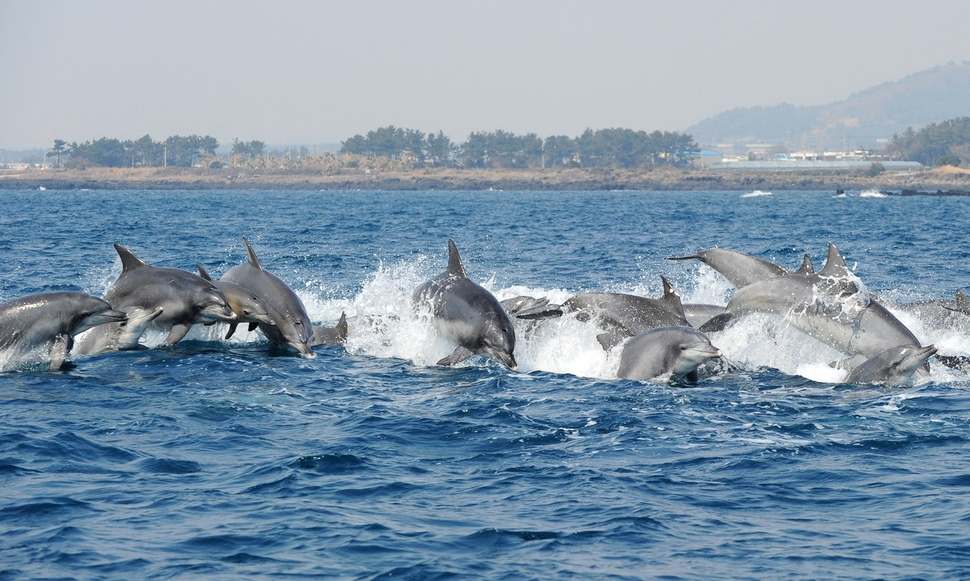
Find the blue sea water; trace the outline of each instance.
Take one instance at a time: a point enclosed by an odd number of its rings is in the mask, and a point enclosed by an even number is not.
[[[345,310],[352,320],[347,348],[319,348],[316,360],[269,353],[255,333],[219,341],[220,328],[196,330],[179,346],[75,359],[75,369],[54,374],[27,366],[0,374],[0,578],[235,578],[252,576],[423,579],[446,578],[967,578],[970,571],[970,378],[934,363],[931,383],[903,390],[848,386],[822,381],[830,350],[773,321],[757,321],[711,337],[741,368],[688,388],[615,379],[616,355],[603,353],[589,327],[565,318],[533,332],[521,327],[517,372],[480,360],[449,370],[432,364],[450,350],[409,307],[410,290],[446,265],[446,239],[457,241],[471,276],[501,297],[535,293],[560,300],[575,291],[604,289],[656,294],[666,273],[688,301],[726,301],[730,287],[707,268],[662,258],[718,244],[794,267],[806,251],[821,263],[827,241],[836,242],[870,289],[901,301],[946,296],[970,284],[970,206],[962,199],[844,197],[825,192],[782,192],[741,198],[738,192],[522,192],[0,191],[0,301],[35,292],[72,289],[102,294],[121,270],[111,243],[122,242],[152,264],[190,269],[200,262],[216,275],[243,260],[241,237],[251,238],[265,266],[297,289],[314,321],[331,323]],[[918,335],[956,352],[970,352],[970,338],[908,320]]]

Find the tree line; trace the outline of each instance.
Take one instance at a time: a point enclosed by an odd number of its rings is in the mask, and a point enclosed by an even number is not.
[[[465,142],[457,145],[441,132],[426,134],[418,130],[387,126],[354,136],[341,143],[341,153],[399,158],[408,157],[423,165],[452,166],[475,168],[604,167],[634,168],[663,165],[680,166],[687,165],[700,149],[690,135],[676,132],[656,131],[650,132],[619,128],[587,130],[577,137],[558,135],[541,138],[533,133],[519,135],[502,130],[471,133]]]
[[[90,165],[110,167],[163,166],[191,167],[203,158],[215,156],[219,143],[214,137],[207,135],[171,136],[162,141],[155,141],[148,134],[136,140],[122,140],[104,137],[93,140],[69,143],[61,139],[56,139],[47,154],[48,159],[54,162],[57,167]],[[255,158],[264,152],[265,144],[257,140],[247,142],[234,140],[232,154]]]
[[[900,159],[918,161],[927,165],[957,165],[970,163],[970,117],[960,117],[928,125],[917,131],[909,128],[901,134],[894,135],[887,147],[887,152]]]

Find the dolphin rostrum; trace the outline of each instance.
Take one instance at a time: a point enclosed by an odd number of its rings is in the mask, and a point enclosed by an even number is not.
[[[149,312],[161,308],[162,312],[151,322],[152,326],[168,331],[167,344],[173,345],[182,339],[193,324],[214,321],[233,321],[235,317],[224,296],[213,284],[192,273],[177,269],[154,267],[143,262],[124,246],[115,243],[115,248],[121,258],[123,270],[118,279],[105,295],[105,299],[115,308],[126,312],[137,307]]]
[[[268,271],[264,270],[249,241],[243,239],[249,259],[246,263],[232,267],[221,276],[221,282],[233,283],[246,290],[262,304],[272,324],[257,322],[250,322],[250,330],[257,327],[274,346],[281,347],[288,346],[296,350],[305,358],[314,358],[316,355],[311,349],[313,331],[309,317],[302,302],[292,289],[281,280]]]
[[[503,307],[492,294],[468,278],[455,243],[448,240],[449,260],[447,270],[435,278],[420,285],[414,292],[413,301],[418,308],[424,305],[430,305],[433,324],[438,333],[458,344],[453,353],[438,361],[438,365],[451,366],[475,355],[482,355],[496,360],[510,368],[517,367],[514,351],[516,339],[512,323]]]
[[[61,368],[71,350],[75,336],[97,326],[126,321],[127,316],[124,312],[113,309],[108,302],[83,293],[75,292],[56,292],[30,295],[0,305],[0,351],[18,354],[26,354],[37,349],[49,349],[49,368],[54,371]]]

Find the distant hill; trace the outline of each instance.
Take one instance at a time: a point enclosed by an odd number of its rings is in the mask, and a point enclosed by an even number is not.
[[[909,127],[918,128],[927,124],[954,117],[970,115],[970,61],[940,66],[913,74],[897,81],[883,83],[850,96],[845,100],[817,106],[780,105],[737,108],[706,119],[686,129],[700,144],[711,145],[726,143],[781,143],[793,149],[830,149],[862,145],[869,147],[881,145],[881,141]]]

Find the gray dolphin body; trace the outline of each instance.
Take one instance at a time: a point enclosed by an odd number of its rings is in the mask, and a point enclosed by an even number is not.
[[[312,346],[325,346],[340,345],[345,344],[349,333],[349,328],[347,318],[345,313],[341,313],[341,316],[335,326],[331,327],[320,325],[313,325],[313,331]]]
[[[573,296],[562,304],[562,308],[565,313],[575,312],[579,320],[593,320],[605,327],[607,331],[597,337],[602,347],[607,350],[615,346],[627,338],[635,336],[655,328],[671,326],[688,326],[689,322],[685,315],[683,305],[667,279],[662,277],[664,292],[663,297],[656,299],[620,293],[585,293]]]
[[[734,287],[739,289],[754,283],[785,275],[787,271],[783,268],[769,261],[728,249],[714,248],[700,251],[693,255],[677,257],[668,257],[668,260],[698,260],[706,264],[725,277]]]
[[[907,385],[912,382],[914,376],[924,368],[928,358],[936,354],[937,350],[935,346],[931,345],[924,347],[902,346],[890,348],[877,354],[852,370],[846,379],[844,383],[861,384],[881,384],[889,386]]]
[[[684,313],[691,327],[698,328],[715,317],[719,316],[727,312],[726,306],[695,303],[687,303],[683,305]]]
[[[152,326],[168,332],[166,343],[173,345],[182,339],[193,324],[214,321],[232,321],[236,317],[229,307],[223,294],[211,283],[192,273],[177,269],[153,267],[139,260],[130,250],[116,243],[115,247],[122,261],[123,271],[104,298],[115,308],[126,312],[135,307],[151,312],[161,307],[162,311],[152,322]]]
[[[892,347],[903,346],[920,347],[919,342],[912,332],[876,300],[860,296],[858,287],[836,247],[830,243],[827,263],[820,272],[806,275],[795,273],[751,284],[738,290],[727,306],[727,313],[702,326],[701,331],[718,331],[726,321],[747,313],[766,313],[784,316],[793,326],[811,336],[845,353],[872,357]]]
[[[71,350],[75,336],[89,329],[106,324],[125,321],[127,317],[124,312],[113,309],[108,302],[83,293],[73,292],[58,292],[30,295],[0,305],[0,351],[25,353],[36,349],[49,348],[50,370],[56,370],[61,368]]]
[[[234,333],[238,325],[243,323],[254,324],[274,325],[274,321],[270,316],[261,300],[251,292],[242,286],[228,281],[214,280],[204,267],[197,265],[200,277],[209,281],[225,295],[228,305],[236,316],[235,320],[229,323],[229,328],[224,338],[229,339]]]
[[[453,241],[448,240],[449,260],[447,270],[435,278],[420,285],[412,295],[415,306],[430,305],[433,324],[439,334],[457,343],[456,351],[439,361],[437,365],[453,365],[475,355],[482,355],[496,360],[510,368],[517,366],[514,354],[516,338],[512,323],[503,307],[492,294],[468,278],[462,263],[458,250]]]
[[[106,352],[136,349],[140,338],[154,319],[161,315],[162,311],[160,307],[153,310],[142,309],[141,307],[132,307],[127,310],[128,321],[99,326],[79,337],[74,346],[73,353],[79,355],[93,355]]]
[[[260,330],[274,346],[281,347],[288,346],[298,351],[303,358],[313,358],[317,355],[311,350],[313,332],[311,323],[303,303],[290,287],[277,277],[263,269],[253,249],[248,240],[244,240],[249,262],[230,268],[221,278],[220,282],[226,282],[235,284],[249,292],[261,302],[272,324],[261,323],[250,323],[250,329],[257,325]]]
[[[914,315],[924,323],[933,326],[956,331],[966,334],[970,334],[970,298],[961,290],[956,293],[953,300],[929,300],[912,303],[894,304],[893,306],[903,311]]]
[[[690,326],[684,307],[669,281],[662,276],[663,296],[657,299],[622,293],[581,293],[569,298],[562,305],[550,304],[546,298],[517,297],[503,301],[503,305],[512,311],[516,317],[529,320],[556,317],[576,312],[576,318],[584,322],[591,321],[606,328],[605,332],[596,337],[606,351],[625,340],[655,328],[667,326]],[[719,312],[724,312],[723,306]]]
[[[621,378],[646,380],[668,374],[675,379],[685,379],[696,381],[696,371],[699,366],[709,360],[720,357],[720,353],[705,335],[689,327],[663,327],[646,332],[629,340],[623,347],[618,375]]]

